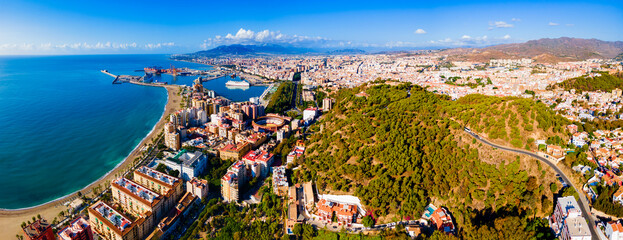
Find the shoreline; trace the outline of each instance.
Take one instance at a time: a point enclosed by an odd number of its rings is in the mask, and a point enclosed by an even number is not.
[[[39,205],[17,209],[0,209],[0,239],[8,239],[15,238],[15,234],[21,233],[20,223],[30,220],[38,214],[50,222],[61,212],[69,209],[64,204],[78,198],[76,193],[80,192],[84,195],[92,195],[92,189],[100,185],[105,188],[105,184],[122,174],[130,167],[134,164],[134,159],[139,158],[142,153],[141,149],[147,144],[151,143],[157,136],[159,132],[157,129],[162,128],[167,120],[166,116],[178,110],[182,97],[177,95],[178,85],[165,85],[137,84],[136,85],[159,87],[163,87],[167,92],[167,101],[164,107],[162,115],[152,129],[135,147],[130,153],[111,170],[85,187],[79,190]]]
[[[81,188],[82,189],[67,194],[50,201],[33,206],[24,208],[10,209],[0,208],[0,219],[3,212],[28,210],[44,206],[44,205],[57,202],[65,199],[85,190],[92,190],[94,184],[99,182],[108,176],[113,172],[117,170],[134,152],[138,150],[140,146],[142,146],[146,138],[153,134],[156,129],[156,127],[165,115],[166,110],[169,99],[169,94],[167,94],[167,102],[163,108],[162,114],[159,120],[145,137],[139,141],[139,144],[135,146],[132,150],[127,156],[123,158],[123,160],[118,163],[109,171],[85,187]],[[87,193],[90,194],[91,192]],[[66,200],[69,201],[69,199]]]

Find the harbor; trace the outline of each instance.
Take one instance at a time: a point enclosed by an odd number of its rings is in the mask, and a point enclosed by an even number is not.
[[[160,70],[160,75],[152,71],[134,70],[134,75],[120,74],[106,70],[99,71],[113,78],[112,84],[117,84],[128,83],[146,86],[161,86],[168,85],[191,86],[197,81],[201,82],[205,88],[213,90],[218,95],[236,102],[241,102],[248,101],[252,98],[257,98],[266,95],[269,89],[268,84],[254,84],[246,79],[239,76],[231,71],[223,70],[219,68],[216,70],[205,70],[206,75],[178,75],[168,74],[164,72],[166,70]],[[132,73],[126,70],[121,73]],[[144,72],[142,76],[137,73]]]

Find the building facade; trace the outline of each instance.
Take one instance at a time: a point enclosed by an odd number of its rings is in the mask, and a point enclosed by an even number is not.
[[[148,233],[145,231],[140,231],[143,229],[137,226],[145,220],[141,218],[133,222],[129,218],[124,216],[102,201],[99,201],[88,208],[89,219],[89,223],[93,230],[106,240],[133,240],[142,239]]]
[[[167,123],[164,127],[165,146],[166,146],[171,149],[175,150],[179,150],[181,147],[181,137],[179,133],[177,131],[175,127],[175,124],[171,123]]]
[[[66,227],[60,231],[59,231],[57,235],[59,240],[93,240],[93,233],[90,226],[89,222],[83,218],[79,217],[74,220]]]
[[[200,179],[194,178],[192,179],[186,183],[186,191],[192,194],[198,198],[204,200],[207,195],[209,191],[209,185],[207,180],[203,179]]]
[[[559,239],[564,240],[591,240],[592,238],[589,228],[586,221],[583,217],[569,217],[564,220],[564,224]]]
[[[26,240],[55,240],[55,237],[51,224],[49,223],[44,219],[40,219],[28,225],[22,229]]]

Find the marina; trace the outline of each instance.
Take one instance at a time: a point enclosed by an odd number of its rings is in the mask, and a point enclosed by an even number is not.
[[[156,67],[147,67],[142,70],[122,71],[123,74],[118,74],[107,69],[99,71],[113,78],[112,84],[116,84],[129,83],[138,85],[151,86],[173,85],[188,86],[192,86],[196,79],[200,81],[206,89],[213,90],[219,96],[238,102],[248,101],[252,98],[265,96],[269,89],[268,84],[262,83],[254,84],[246,78],[242,77],[242,74],[237,74],[225,68],[212,66],[208,69],[199,70],[187,67],[174,69],[189,69],[183,71],[188,71],[196,73],[204,73],[206,74],[180,75],[167,74],[171,71]],[[141,72],[145,73],[141,76],[136,74]]]

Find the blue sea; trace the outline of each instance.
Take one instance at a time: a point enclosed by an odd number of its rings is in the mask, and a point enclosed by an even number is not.
[[[167,55],[96,55],[92,56],[56,56],[0,57],[0,187],[0,208],[5,209],[27,208],[48,202],[82,189],[111,170],[127,156],[152,129],[162,115],[167,98],[166,89],[128,84],[112,84],[113,78],[100,72],[104,68],[115,74],[143,75],[142,69],[147,66],[182,67],[209,70],[211,66],[169,60]],[[231,78],[225,77],[204,83],[205,88],[213,90],[218,94],[235,101],[245,101],[252,97],[260,96],[266,87],[254,86],[244,90],[225,88],[225,82]],[[196,77],[192,76],[175,77],[164,75],[158,81],[165,81],[171,84],[190,85]]]

